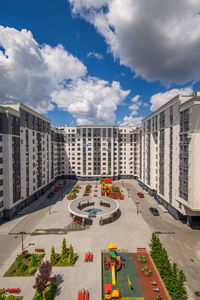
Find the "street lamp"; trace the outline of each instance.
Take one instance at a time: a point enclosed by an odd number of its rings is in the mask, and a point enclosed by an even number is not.
[[[137,208],[137,215],[139,212],[138,206],[140,202],[138,201],[136,202]]]
[[[51,209],[50,198],[49,200],[49,207],[48,205],[49,211],[49,216],[51,213]]]
[[[128,193],[128,197],[129,199],[129,194],[130,188],[127,188]]]
[[[122,179],[122,187],[124,187],[124,184],[123,186],[124,182]]]

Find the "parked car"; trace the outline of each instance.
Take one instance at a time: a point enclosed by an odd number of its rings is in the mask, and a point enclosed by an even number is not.
[[[58,187],[57,185],[54,190],[54,192],[58,192],[60,189],[59,185]]]
[[[51,192],[48,194],[48,198],[52,198],[55,194],[54,192]]]
[[[195,295],[199,297],[200,295],[200,291],[196,291],[195,294]]]
[[[138,195],[140,198],[144,198],[144,194],[141,192],[139,192]]]
[[[150,207],[149,209],[154,216],[159,216],[159,213],[157,209],[153,207]]]

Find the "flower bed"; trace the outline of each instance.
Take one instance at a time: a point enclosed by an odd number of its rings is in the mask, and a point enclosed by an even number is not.
[[[35,254],[25,253],[27,254],[23,256],[22,254],[17,255],[17,256],[14,262],[7,271],[4,275],[4,277],[10,277],[29,276],[34,276],[42,260],[45,255],[44,253],[39,254]]]

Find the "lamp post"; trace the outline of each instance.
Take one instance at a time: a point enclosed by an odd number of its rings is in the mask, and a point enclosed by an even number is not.
[[[137,208],[137,215],[139,212],[138,206],[140,202],[138,201],[136,202]]]
[[[51,213],[51,208],[50,199],[49,202],[49,216]]]
[[[128,197],[129,199],[129,194],[130,188],[127,188],[128,193]]]
[[[124,181],[122,179],[122,187],[124,187]]]

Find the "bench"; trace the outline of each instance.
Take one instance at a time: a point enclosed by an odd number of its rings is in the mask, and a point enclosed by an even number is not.
[[[39,248],[40,249],[35,249],[35,252],[45,252],[45,251],[42,247],[41,249]]]
[[[89,254],[89,261],[93,261],[93,255],[90,251]]]
[[[56,279],[55,275],[54,277],[48,277],[48,281],[52,281],[56,280]]]
[[[12,293],[17,293],[21,290],[18,288],[9,288],[5,290],[7,291],[5,292]]]
[[[87,252],[85,255],[85,261],[88,262],[89,256],[89,254]]]

